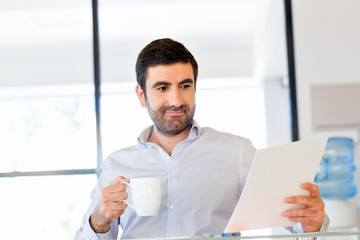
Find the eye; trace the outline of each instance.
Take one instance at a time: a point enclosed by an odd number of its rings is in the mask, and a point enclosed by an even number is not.
[[[164,91],[168,88],[165,86],[161,86],[163,87],[158,87],[157,90],[160,91]]]
[[[192,86],[189,84],[184,84],[186,85],[182,85],[182,88],[190,88]]]

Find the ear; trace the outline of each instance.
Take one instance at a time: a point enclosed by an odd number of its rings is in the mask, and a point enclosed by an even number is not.
[[[146,107],[145,98],[145,94],[143,90],[140,85],[137,85],[136,88],[136,93],[138,97],[140,103],[142,107]]]

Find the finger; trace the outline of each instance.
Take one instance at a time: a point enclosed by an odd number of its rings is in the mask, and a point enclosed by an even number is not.
[[[128,193],[125,191],[120,191],[122,192],[117,192],[112,194],[111,197],[112,200],[118,202],[125,200],[128,198]]]
[[[103,202],[109,203],[112,202],[118,202],[127,199],[128,195],[126,191],[122,190],[121,191],[112,189],[113,186],[106,188],[104,188],[102,192],[102,196]]]
[[[302,208],[304,209],[287,210],[282,212],[281,215],[284,217],[307,217],[305,218],[312,217],[317,217],[318,215],[318,211],[316,209],[308,208]]]
[[[117,202],[108,203],[104,203],[103,206],[103,211],[111,212],[116,211],[122,211],[126,209],[127,208],[127,204],[125,202],[121,201],[117,201]]]
[[[109,186],[124,182],[125,182],[129,183],[130,181],[130,180],[122,176],[120,176],[116,178],[109,184]]]
[[[310,224],[317,221],[318,220],[314,218],[302,217],[288,217],[289,220],[294,222],[298,222],[304,224]]]
[[[304,190],[308,190],[310,192],[310,196],[315,197],[320,197],[320,193],[319,188],[318,186],[312,183],[302,183],[301,186]]]
[[[116,183],[107,187],[107,188],[109,192],[110,193],[114,193],[121,192],[126,190],[126,188],[124,184],[119,182],[120,183]]]
[[[108,191],[111,193],[113,193],[121,191],[125,191],[126,189],[124,182],[130,183],[130,180],[125,178],[126,177],[120,176],[119,176],[110,183],[107,190]]]
[[[284,200],[286,203],[293,204],[299,204],[309,206],[313,204],[316,200],[312,197],[306,196],[291,196],[293,197],[288,197],[284,198]]]
[[[127,199],[128,195],[127,192],[123,191],[119,192],[116,192],[108,194],[104,194],[103,197],[103,202],[106,203],[120,202]]]
[[[105,205],[101,211],[103,216],[107,219],[111,219],[111,221],[113,221],[124,213],[127,206],[126,203],[122,202],[118,202],[117,204],[109,205]]]

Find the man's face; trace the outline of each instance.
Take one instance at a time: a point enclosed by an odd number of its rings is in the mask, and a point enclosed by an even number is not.
[[[140,86],[138,84],[136,91],[142,106],[146,107],[155,126],[162,134],[170,136],[178,134],[185,130],[191,123],[195,112],[195,85],[193,71],[192,67],[190,63],[176,63],[169,65],[157,65],[153,67],[149,67],[147,71],[146,86],[146,97]]]

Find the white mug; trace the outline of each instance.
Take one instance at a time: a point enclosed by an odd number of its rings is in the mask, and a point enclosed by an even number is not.
[[[162,185],[161,178],[156,177],[152,178],[136,178],[130,179],[130,183],[122,182],[130,188],[131,199],[132,203],[127,202],[129,201],[123,201],[134,210],[138,216],[153,216],[157,215],[161,205]]]

